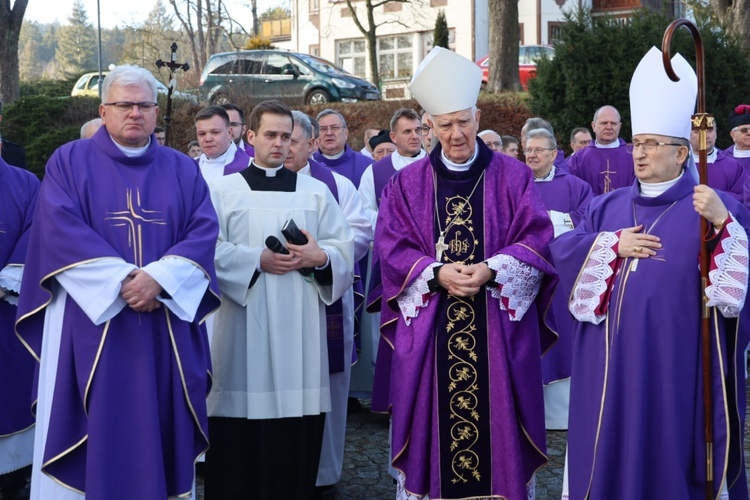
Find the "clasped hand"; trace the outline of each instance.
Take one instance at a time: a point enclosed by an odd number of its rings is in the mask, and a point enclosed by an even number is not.
[[[147,272],[137,269],[131,272],[122,282],[120,295],[132,309],[138,312],[151,312],[161,307],[161,304],[156,298],[163,289]]]
[[[480,290],[492,277],[492,272],[485,262],[477,264],[469,265],[458,263],[443,264],[439,270],[437,279],[440,286],[446,290],[452,295],[459,297],[469,297],[477,294]]]
[[[294,245],[288,242],[287,247],[289,254],[276,253],[266,248],[261,252],[261,271],[274,274],[283,274],[303,268],[312,268],[324,266],[327,261],[327,255],[318,245],[317,241],[313,237],[307,230],[301,228],[301,232],[307,237],[308,241],[305,245]]]

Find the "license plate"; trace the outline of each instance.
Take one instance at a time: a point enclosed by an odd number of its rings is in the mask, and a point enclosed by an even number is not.
[[[377,100],[380,98],[379,93],[375,92],[367,92],[365,96],[365,99],[370,100]]]

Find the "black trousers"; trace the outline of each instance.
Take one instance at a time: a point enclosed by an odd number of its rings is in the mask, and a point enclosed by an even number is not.
[[[321,452],[325,418],[325,414],[295,418],[258,420],[218,417],[209,418],[209,434],[210,446],[206,460],[205,500],[313,499]]]

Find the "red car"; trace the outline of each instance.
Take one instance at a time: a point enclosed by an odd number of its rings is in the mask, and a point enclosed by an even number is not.
[[[528,81],[536,76],[536,62],[543,57],[554,59],[554,48],[546,45],[521,45],[519,48],[519,76],[521,85],[524,90],[528,90]],[[485,85],[488,81],[488,63],[489,56],[486,56],[477,61],[477,65],[481,67],[483,72],[482,81]]]

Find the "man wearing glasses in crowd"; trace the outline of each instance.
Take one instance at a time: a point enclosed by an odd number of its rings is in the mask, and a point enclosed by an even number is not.
[[[246,142],[242,139],[247,135],[247,127],[244,121],[245,119],[245,114],[242,108],[232,103],[224,103],[219,106],[224,109],[229,117],[230,123],[229,129],[231,133],[233,141],[238,148],[246,153],[251,158],[255,156],[254,147]]]
[[[481,131],[478,135],[487,146],[493,151],[498,152],[502,152],[503,144],[501,136],[492,130],[488,130]]]
[[[734,157],[738,161],[750,172],[750,105],[742,104],[734,109],[730,115],[729,120],[730,134],[734,144],[727,149],[727,153]]]
[[[372,159],[368,158],[360,153],[353,150],[347,145],[348,135],[348,128],[344,117],[338,112],[331,109],[326,109],[317,114],[320,136],[319,150],[312,155],[315,160],[331,168],[337,173],[346,177],[357,187],[359,187],[361,177],[368,165],[372,164]]]
[[[16,330],[27,349],[40,362],[31,499],[105,498],[109,500],[190,497],[194,483],[194,462],[208,447],[206,396],[212,375],[205,329],[200,323],[220,304],[213,259],[219,228],[207,187],[194,160],[173,149],[159,146],[153,134],[159,110],[156,101],[156,81],[149,71],[133,66],[120,66],[109,73],[103,85],[99,111],[104,124],[92,138],[63,144],[50,158],[40,190],[22,283]]]

